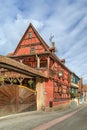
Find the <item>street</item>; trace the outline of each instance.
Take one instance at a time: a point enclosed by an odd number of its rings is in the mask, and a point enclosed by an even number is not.
[[[87,107],[86,107],[84,108],[80,111],[76,113],[76,114],[69,118],[54,126],[46,130],[87,130]]]
[[[38,130],[40,129],[37,129],[40,126],[42,126],[42,127],[40,130],[45,130],[45,129],[43,129],[43,124],[44,126],[47,123],[49,123],[49,127],[46,129],[50,130],[61,130],[59,129],[64,130],[87,130],[87,104],[83,105],[85,106],[81,106],[81,107],[77,109],[81,109],[81,110],[71,117],[68,118],[58,124],[54,125],[50,128],[50,122],[56,121],[54,120],[57,119],[58,121],[58,119],[67,115],[70,113],[72,113],[72,110],[68,109],[68,110],[59,111],[47,112],[35,112],[37,111],[32,112],[28,112],[21,114],[17,114],[17,116],[10,116],[7,118],[0,119],[0,130],[32,130],[36,128],[36,129],[37,130]]]

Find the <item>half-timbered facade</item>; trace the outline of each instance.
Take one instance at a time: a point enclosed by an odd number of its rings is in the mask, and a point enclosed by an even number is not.
[[[52,106],[56,106],[60,104],[60,103],[63,104],[68,103],[70,99],[70,93],[69,95],[70,87],[70,80],[71,72],[64,64],[55,54],[55,47],[53,42],[51,47],[49,47],[37,31],[32,24],[30,24],[20,41],[14,52],[8,55],[8,57],[12,58],[17,61],[27,65],[33,68],[39,72],[41,72],[45,74],[48,78],[44,79],[39,77],[35,79],[32,79],[26,78],[26,83],[25,85],[30,82],[28,81],[31,80],[33,80],[34,84],[34,88],[37,92],[38,108],[38,110],[42,108],[48,107],[50,104],[51,101],[52,105]],[[33,81],[29,81],[31,82]],[[24,82],[23,83],[24,85]]]

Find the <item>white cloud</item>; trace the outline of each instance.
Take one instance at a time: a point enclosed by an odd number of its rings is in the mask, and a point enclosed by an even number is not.
[[[87,65],[86,60],[87,62],[87,56],[86,52],[87,48],[87,10],[87,1],[85,0],[72,0],[55,0],[55,2],[52,0],[39,0],[41,1],[36,0],[32,1],[33,0],[25,0],[27,1],[19,0],[1,0],[0,3],[0,50],[0,54],[5,55],[8,53],[13,51],[18,43],[24,32],[28,26],[31,21],[33,24],[42,36],[46,42],[50,45],[49,39],[51,32],[54,36],[54,39],[56,47],[58,51],[56,53],[58,57],[67,59],[66,60],[66,65],[77,74],[80,75],[81,73],[84,74],[87,70]]]
[[[25,31],[29,25],[29,24],[31,21],[34,25],[35,26],[38,28],[40,28],[43,24],[41,22],[34,20],[30,19],[32,20],[28,19],[24,19],[21,15],[17,14],[17,18],[13,21],[15,22],[8,21],[10,22],[6,22],[3,26],[0,31],[0,41],[1,39],[0,44],[0,48],[4,47],[3,48],[2,54],[5,55],[10,52],[13,52],[21,38]]]

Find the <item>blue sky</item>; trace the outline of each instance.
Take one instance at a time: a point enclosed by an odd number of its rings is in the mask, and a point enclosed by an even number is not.
[[[50,42],[49,40],[50,34],[54,35],[53,41],[55,42],[56,49],[56,53],[59,58],[65,58],[66,62],[66,66],[74,72],[79,76],[82,76],[84,79],[84,83],[87,83],[87,0],[0,0],[0,53],[1,55],[5,55],[10,52],[14,52],[13,51],[16,47],[23,34],[27,28],[30,22],[32,23],[47,43],[50,47]]]

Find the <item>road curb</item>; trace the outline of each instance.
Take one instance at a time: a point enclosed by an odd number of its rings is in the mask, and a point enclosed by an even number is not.
[[[9,118],[13,118],[19,116],[25,116],[31,114],[37,113],[37,111],[33,111],[31,112],[27,112],[14,114],[9,115],[5,116],[1,116],[0,119],[0,120]]]

